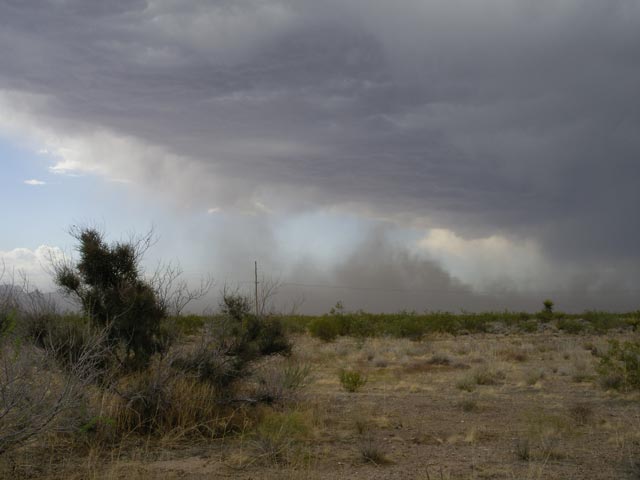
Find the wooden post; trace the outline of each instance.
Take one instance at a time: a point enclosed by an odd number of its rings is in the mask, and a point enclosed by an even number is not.
[[[257,261],[254,262],[255,268],[255,313],[257,319],[259,316],[258,292],[258,276],[257,265]]]

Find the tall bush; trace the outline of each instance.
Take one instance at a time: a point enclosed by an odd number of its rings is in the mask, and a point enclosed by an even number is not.
[[[140,262],[142,256],[151,243],[151,234],[139,239],[109,244],[105,241],[101,232],[92,228],[78,228],[71,232],[78,242],[79,259],[76,263],[64,262],[54,266],[55,281],[67,294],[75,296],[81,303],[84,312],[93,324],[101,328],[107,328],[110,343],[115,347],[121,344],[124,348],[123,364],[128,367],[141,368],[147,365],[151,356],[158,348],[161,321],[167,314],[159,301],[153,288],[142,276]]]

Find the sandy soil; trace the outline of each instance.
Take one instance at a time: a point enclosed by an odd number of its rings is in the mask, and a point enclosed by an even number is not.
[[[195,445],[168,441],[123,448],[108,458],[85,458],[51,470],[48,478],[110,478],[365,479],[609,479],[640,478],[640,395],[606,391],[598,384],[593,349],[606,349],[606,337],[578,336],[549,332],[542,334],[503,334],[431,337],[419,342],[396,339],[341,340],[327,345],[306,336],[297,336],[293,363],[311,365],[312,375],[294,402],[272,408],[284,417],[293,416],[303,432],[260,438],[253,432]],[[345,393],[337,376],[341,368],[355,369],[367,376],[367,383],[356,393]]]

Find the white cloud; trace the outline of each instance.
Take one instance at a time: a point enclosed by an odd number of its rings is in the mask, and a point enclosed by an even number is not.
[[[493,235],[483,238],[466,239],[447,229],[431,229],[427,235],[418,242],[418,248],[441,262],[452,275],[480,290],[496,285],[523,290],[539,290],[550,286],[546,279],[551,270],[544,256],[537,245],[531,241],[517,241],[498,235]]]
[[[39,186],[46,185],[46,182],[40,180],[34,179],[29,179],[24,181],[24,184],[32,186]]]
[[[20,276],[24,275],[31,285],[46,291],[53,289],[53,283],[48,268],[52,260],[60,259],[64,256],[62,250],[57,247],[45,245],[41,245],[34,250],[23,248],[17,248],[7,251],[0,251],[0,284],[14,281],[18,281]]]

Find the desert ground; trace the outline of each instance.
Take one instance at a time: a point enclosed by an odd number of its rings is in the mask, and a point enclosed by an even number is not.
[[[194,439],[184,434],[123,438],[115,449],[92,443],[67,445],[59,435],[21,449],[2,459],[3,478],[85,479],[218,478],[256,479],[522,479],[607,479],[640,478],[640,394],[607,389],[597,371],[598,353],[607,349],[609,339],[640,340],[638,333],[613,331],[602,335],[581,334],[573,335],[551,328],[535,333],[477,333],[466,335],[431,334],[419,341],[391,338],[340,338],[328,344],[306,334],[293,335],[294,350],[290,358],[271,357],[262,362],[254,373],[254,386],[273,393],[274,402],[238,407],[237,415],[246,415],[245,427],[214,439]],[[355,391],[347,392],[338,375],[342,370],[359,372],[362,385],[355,385]],[[283,371],[297,379],[292,389],[282,385]]]

